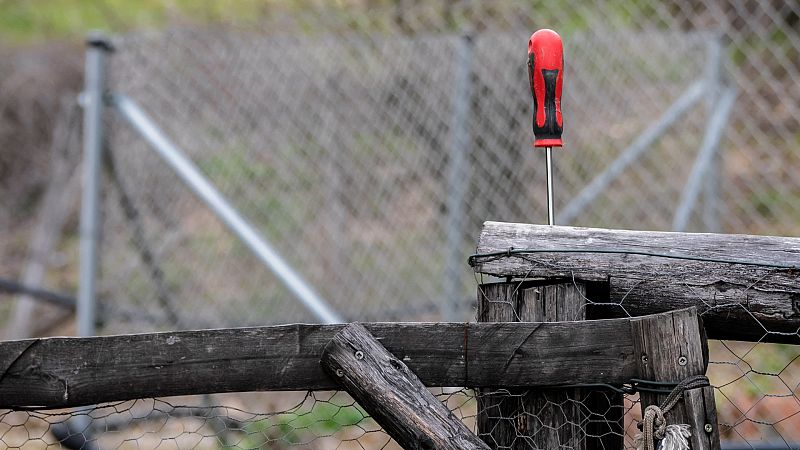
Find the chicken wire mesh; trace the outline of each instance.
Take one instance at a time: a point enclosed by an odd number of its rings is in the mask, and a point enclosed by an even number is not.
[[[170,399],[145,399],[113,403],[69,411],[37,412],[10,412],[2,415],[2,442],[10,447],[73,448],[97,449],[116,448],[240,448],[244,449],[273,448],[364,448],[385,448],[389,439],[355,402],[344,392],[291,392],[290,393],[216,396],[217,403],[223,396],[225,406],[209,405],[209,398],[201,396]]]
[[[0,411],[0,442],[8,448],[113,449],[144,448],[216,449],[220,448],[253,449],[271,448],[350,449],[397,449],[401,448],[346,392],[318,392],[257,393],[183,397],[167,399],[140,399],[69,410],[45,411]],[[609,407],[605,410],[587,408],[583,398],[565,399],[556,395],[549,397],[535,410],[518,409],[514,415],[507,414],[527,395],[527,391],[490,390],[479,393],[465,389],[433,389],[436,396],[470,429],[477,432],[477,418],[480,412],[498,427],[514,427],[526,422],[539,432],[520,435],[499,446],[492,436],[493,429],[484,427],[478,435],[493,448],[541,448],[535,443],[559,441],[559,435],[570,435],[560,446],[566,448],[583,445],[585,440],[599,439],[601,435],[590,432],[589,423],[603,420],[606,415],[622,416],[638,407],[635,398],[627,399],[624,405]],[[624,433],[616,437],[628,448],[633,448],[636,432],[635,421],[626,416]],[[491,410],[479,411],[479,399],[486,396],[503,399],[499,404],[504,414]],[[536,421],[543,410],[554,411],[552,423]]]

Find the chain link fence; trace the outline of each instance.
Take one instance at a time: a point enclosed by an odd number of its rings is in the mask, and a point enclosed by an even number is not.
[[[566,147],[556,153],[556,204],[563,209],[650,130],[670,120],[669,114],[696,82],[703,82],[701,94],[681,110],[665,133],[658,135],[566,220],[571,225],[670,230],[723,87],[736,90],[736,102],[710,170],[705,174],[701,197],[684,227],[693,230],[782,234],[795,232],[800,207],[793,167],[800,110],[794,107],[798,36],[794,29],[798,11],[788,4],[763,2],[734,7],[690,2],[589,4],[569,1],[550,9],[460,4],[371,11],[357,32],[340,26],[352,16],[302,15],[315,27],[301,35],[289,29],[184,30],[123,36],[110,63],[111,88],[132,97],[220,190],[347,320],[463,320],[471,318],[475,283],[463,264],[484,219],[531,222],[545,221],[543,155],[530,147],[530,96],[526,82],[524,45],[531,30],[551,26],[564,35],[567,70],[564,102]],[[125,125],[113,120],[109,147],[114,163],[105,209],[102,292],[107,305],[132,308],[162,317],[162,327],[226,326],[314,320]],[[796,444],[797,384],[793,377],[795,346],[714,342],[710,377],[718,384],[720,416],[728,442]],[[107,329],[141,330],[142,324],[121,323],[110,317]],[[439,12],[452,17],[431,21]]]
[[[748,5],[746,9],[710,4],[629,2],[595,5],[578,2],[544,8],[441,3],[409,8],[374,8],[369,13],[312,11],[297,15],[292,26],[277,20],[258,28],[183,30],[122,36],[110,64],[111,88],[134,99],[237,208],[343,317],[351,319],[469,318],[473,286],[463,264],[483,220],[538,222],[545,218],[543,155],[530,147],[530,95],[525,80],[524,45],[531,29],[549,25],[564,34],[567,64],[565,148],[556,152],[556,203],[562,224],[670,230],[722,88],[731,85],[738,95],[718,152],[703,179],[702,192],[682,228],[730,232],[791,234],[799,210],[792,167],[795,128],[800,112],[792,108],[793,8],[780,2]],[[311,320],[311,316],[267,273],[127,125],[113,121],[109,145],[115,168],[105,207],[102,294],[107,304],[132,305],[175,322],[165,304],[179,305],[184,324],[240,325]],[[597,189],[583,190],[654,127],[671,123]],[[678,113],[666,118],[696,82],[704,82]],[[721,59],[712,55],[722,45]]]
[[[800,112],[800,7],[790,2],[633,1],[532,3],[443,1],[368,2],[346,7],[327,6],[271,16],[262,25],[146,32],[120,36],[109,62],[110,89],[134,99],[215,185],[340,314],[349,320],[468,320],[474,315],[475,281],[465,265],[484,219],[543,223],[546,219],[544,155],[531,147],[530,101],[525,62],[525,44],[531,31],[544,26],[558,29],[565,41],[565,147],[555,153],[556,213],[565,211],[585,188],[657,125],[696,82],[707,83],[667,130],[647,145],[562,224],[599,227],[670,230],[722,89],[733,88],[737,97],[716,156],[702,181],[702,193],[685,226],[688,230],[792,235],[800,231],[800,179],[797,174]],[[102,333],[307,322],[315,319],[180,181],[129,127],[110,112],[104,173],[99,301]],[[289,407],[277,399],[246,406],[247,395],[187,399],[187,406],[174,400],[145,400],[94,408],[89,434],[106,436],[102,449],[143,446],[215,448],[226,447],[390,448],[389,439],[344,395],[312,393]],[[755,448],[777,444],[792,449],[798,442],[798,345],[713,341],[709,374],[715,386],[724,440]],[[60,439],[77,433],[55,426],[76,412],[17,412],[1,415],[3,444],[61,447]],[[467,421],[474,421],[476,402],[470,390],[445,393],[441,399],[458,403]],[[636,417],[626,414],[626,445],[632,448]]]
[[[441,32],[409,36],[360,34],[295,36],[260,36],[239,31],[209,32],[186,31],[124,37],[111,61],[112,88],[134,99],[234,205],[321,293],[346,319],[438,318],[449,301],[455,300],[449,320],[468,319],[474,294],[464,263],[483,220],[534,221],[545,216],[543,155],[530,148],[530,103],[522,48],[529,30],[488,29],[468,34]],[[119,208],[120,195],[108,194],[103,252],[105,297],[122,305],[139,304],[148,311],[158,310],[147,301],[173,296],[189,320],[242,324],[307,320],[310,316],[286,294],[147,146],[126,124],[112,123],[111,149],[118,183],[140,223]],[[557,153],[557,204],[564,205],[634,138],[653,122],[706,70],[704,61],[711,34],[626,30],[615,32],[605,28],[574,32],[566,41],[570,85],[564,96],[568,147]],[[572,222],[613,227],[635,222],[645,228],[667,228],[685,180],[675,175],[688,172],[703,135],[704,113],[700,104],[681,118],[680,132],[669,133],[593,202]],[[147,248],[164,280],[153,279],[136,255]],[[655,58],[671,70],[656,71],[642,62]],[[119,270],[118,260],[127,260],[127,270]]]

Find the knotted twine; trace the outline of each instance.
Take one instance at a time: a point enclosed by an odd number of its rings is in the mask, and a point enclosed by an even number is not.
[[[688,424],[667,424],[664,416],[675,406],[682,397],[684,391],[686,390],[709,386],[708,378],[702,375],[695,375],[682,380],[671,392],[660,406],[652,405],[645,408],[642,426],[642,433],[637,436],[637,450],[656,450],[656,440],[661,441],[658,450],[689,450],[688,438],[692,435]]]

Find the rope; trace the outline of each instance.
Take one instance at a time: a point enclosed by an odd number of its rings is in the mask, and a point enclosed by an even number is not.
[[[643,420],[643,428],[642,432],[643,438],[643,443],[642,450],[655,450],[655,439],[663,439],[666,431],[666,421],[664,417],[662,409],[658,406],[654,405],[649,405],[645,410]]]
[[[697,388],[709,386],[709,380],[704,374],[688,377],[680,382],[665,399],[660,406],[652,405],[646,407],[644,413],[640,449],[645,450],[656,450],[655,440],[665,440],[669,435],[670,443],[662,446],[670,449],[688,448],[688,437],[692,435],[689,430],[689,426],[684,424],[668,425],[664,416],[675,406],[682,397],[684,391]]]

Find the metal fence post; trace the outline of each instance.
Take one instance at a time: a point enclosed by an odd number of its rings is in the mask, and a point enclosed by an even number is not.
[[[472,91],[471,79],[474,41],[474,36],[469,32],[464,32],[456,42],[456,64],[453,97],[453,110],[451,118],[451,137],[446,179],[447,198],[446,202],[447,214],[445,221],[445,230],[446,239],[443,296],[440,307],[442,320],[453,321],[458,319],[458,301],[462,285],[461,280],[465,257],[461,253],[464,225],[467,219],[464,201],[469,183],[466,156],[470,140],[469,126]]]
[[[723,87],[722,73],[723,69],[723,47],[721,34],[715,32],[707,42],[707,62],[706,75],[708,82],[708,93],[705,108],[707,117],[711,118],[714,113],[714,108],[720,98]],[[703,191],[704,204],[702,216],[704,231],[713,232],[719,232],[720,228],[719,211],[719,189],[720,177],[719,173],[721,160],[719,152],[715,152],[704,181]]]
[[[80,267],[76,314],[76,334],[80,336],[92,336],[96,334],[96,280],[98,264],[98,247],[100,235],[100,197],[101,181],[100,174],[104,136],[103,123],[104,97],[106,90],[106,58],[113,49],[108,38],[100,32],[93,32],[87,38],[87,44],[85,67],[85,85],[80,101],[84,111],[83,122],[83,145],[82,190],[79,232],[80,237],[79,252]],[[76,444],[82,448],[97,449],[89,431],[92,421],[90,415],[78,415],[64,424],[67,434],[76,436]]]
[[[80,221],[80,276],[78,290],[77,313],[77,334],[81,336],[90,336],[95,334],[96,307],[96,280],[98,252],[99,230],[100,167],[103,142],[103,97],[105,93],[105,64],[107,55],[113,50],[109,41],[103,34],[91,33],[87,40],[85,71],[85,87],[82,96],[82,102],[84,110],[83,139],[84,143],[83,170],[83,180]]]
[[[685,231],[689,223],[690,218],[695,206],[705,179],[712,165],[720,143],[724,135],[736,97],[736,90],[727,87],[716,103],[709,120],[703,140],[675,213],[672,225],[672,231]]]

